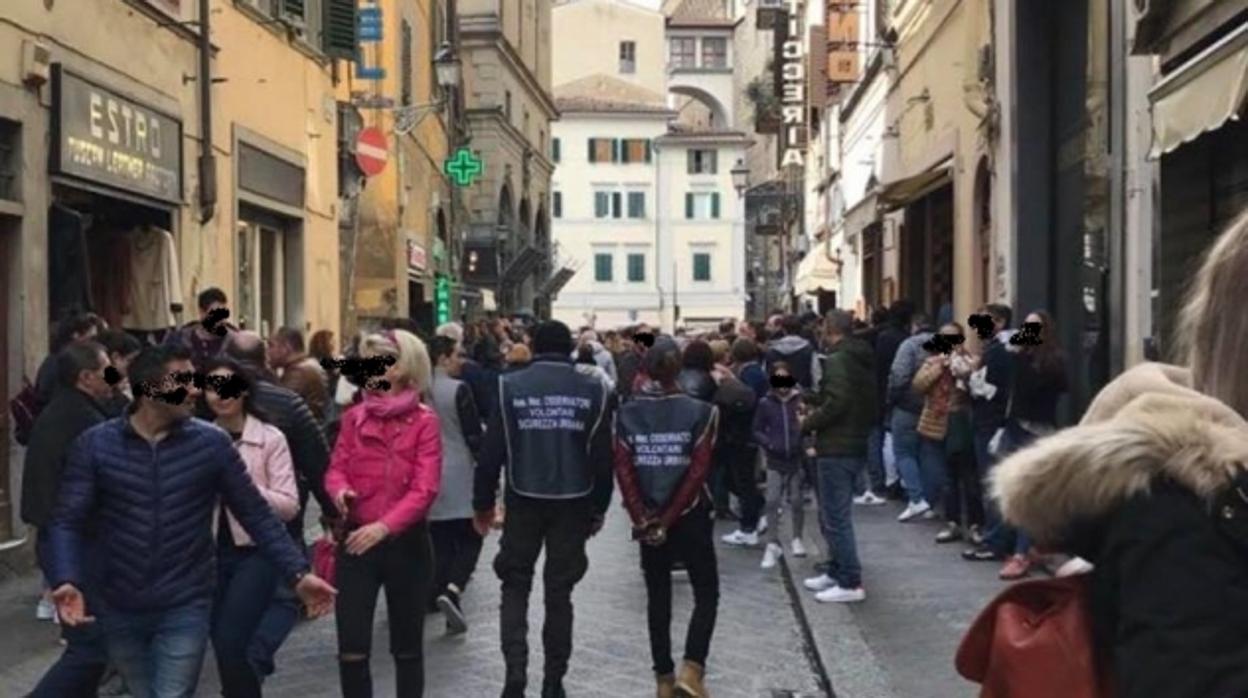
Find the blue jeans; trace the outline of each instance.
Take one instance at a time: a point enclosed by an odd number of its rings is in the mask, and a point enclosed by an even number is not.
[[[867,466],[863,473],[858,476],[855,485],[855,495],[860,496],[866,493],[869,489],[875,492],[881,492],[885,487],[885,477],[883,456],[884,430],[883,426],[877,426],[871,430],[868,439]]]
[[[896,465],[909,501],[912,505],[924,500],[925,495],[920,468],[920,437],[917,431],[919,415],[900,409],[894,409],[892,416],[891,428]]]
[[[88,624],[74,627],[61,625],[61,634],[66,643],[66,647],[61,657],[46,673],[32,692],[29,698],[93,698],[97,695],[100,681],[107,668],[107,648],[103,634],[98,624]],[[42,561],[47,559],[45,530],[41,528],[36,539],[36,554]],[[82,590],[86,600],[88,613],[95,613],[94,598],[90,588],[86,584]]]
[[[831,558],[826,572],[842,589],[855,589],[861,587],[861,565],[858,557],[852,519],[852,500],[855,480],[865,467],[865,459],[860,457],[819,457],[817,461],[818,491],[821,515],[820,524]]]
[[[212,618],[211,636],[223,694],[232,698],[261,696],[261,676],[249,658],[249,651],[254,641],[256,631],[272,602],[279,579],[278,569],[255,547],[221,547],[218,553],[218,583]]]
[[[277,589],[251,639],[251,644],[248,650],[248,658],[261,680],[275,673],[275,655],[297,624],[302,614],[302,605],[289,585],[279,583]]]
[[[1026,554],[1031,546],[1030,540],[1025,533],[1002,520],[999,510],[993,501],[992,506],[994,524],[986,531],[985,542],[996,552],[1003,555],[1018,554]],[[1006,425],[999,447],[999,452],[995,458],[997,462],[1006,456],[1032,443],[1037,438],[1020,428]]]
[[[944,501],[944,492],[948,481],[946,444],[944,440],[937,441],[920,436],[919,461],[920,477],[924,499],[934,507]]]
[[[110,656],[134,698],[190,698],[195,695],[209,635],[212,605],[208,598],[163,610],[142,612],[109,609],[99,614],[107,641]]]

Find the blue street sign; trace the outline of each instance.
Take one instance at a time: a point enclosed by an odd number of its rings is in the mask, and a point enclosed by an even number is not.
[[[382,11],[380,7],[363,7],[358,10],[358,42],[363,43],[373,43],[383,41],[383,30]]]

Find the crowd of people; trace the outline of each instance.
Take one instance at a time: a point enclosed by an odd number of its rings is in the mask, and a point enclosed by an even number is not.
[[[227,298],[216,288],[199,295],[200,320],[149,347],[87,315],[64,322],[33,387],[21,517],[38,530],[37,553],[68,646],[31,695],[90,695],[111,667],[137,698],[192,696],[211,641],[224,696],[259,696],[278,649],[301,617],[335,611],[341,692],[349,698],[373,695],[370,663],[376,601],[385,592],[397,696],[424,694],[423,628],[429,614],[441,614],[448,635],[470,631],[463,604],[488,534],[502,529],[493,571],[501,582],[500,641],[506,668],[503,696],[524,696],[528,681],[528,604],[537,560],[545,551],[542,697],[560,697],[572,654],[573,590],[588,570],[587,540],[601,530],[617,487],[638,547],[657,696],[701,696],[720,603],[715,520],[733,522],[719,546],[759,551],[763,570],[808,554],[804,533],[807,494],[813,494],[824,555],[804,584],[818,602],[855,603],[867,598],[852,509],[897,502],[901,524],[932,521],[935,544],[965,543],[964,560],[1001,562],[1001,579],[1020,579],[1045,566],[1061,576],[1105,565],[1116,578],[1143,565],[1147,540],[1174,563],[1163,573],[1207,589],[1164,533],[1176,526],[1131,509],[1159,471],[1166,476],[1167,505],[1176,519],[1198,519],[1201,502],[1222,492],[1214,484],[1243,483],[1244,383],[1227,365],[1248,320],[1217,315],[1229,304],[1228,261],[1209,257],[1186,312],[1192,371],[1149,363],[1110,384],[1077,428],[1059,432],[1058,403],[1071,371],[1050,313],[989,304],[959,324],[945,307],[935,321],[904,299],[862,321],[847,311],[774,315],[765,322],[725,322],[714,332],[665,334],[645,324],[600,332],[552,321],[448,323],[423,339],[406,321],[361,334],[339,352],[332,335],[282,327],[266,339],[219,321]],[[1107,585],[1101,598],[1109,631],[1130,622],[1141,639],[1114,640],[1128,666],[1156,654],[1173,618],[1162,618],[1163,589],[1133,596]],[[679,669],[671,656],[672,573],[686,572],[694,602]],[[1236,543],[1190,533],[1208,552],[1200,569],[1247,595],[1246,569],[1223,565]],[[1195,645],[1223,646],[1244,633],[1201,614],[1225,594],[1190,601]],[[303,522],[310,498],[316,500],[331,557],[313,572]],[[1097,440],[1146,441],[1175,455],[1152,467]],[[1248,224],[1242,223],[1214,247],[1240,263],[1248,252]],[[1246,661],[1218,669],[1243,690]],[[1086,532],[1127,507],[1109,531]],[[1101,462],[1119,465],[1100,482]],[[1166,397],[1138,405],[1153,390]]]

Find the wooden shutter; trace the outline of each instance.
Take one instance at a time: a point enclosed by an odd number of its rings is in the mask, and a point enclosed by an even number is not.
[[[619,141],[620,145],[619,149],[620,157],[620,162],[626,164],[635,161],[630,158],[630,150],[631,140]]]
[[[346,60],[354,60],[357,50],[357,31],[356,0],[323,0],[323,50],[328,57]]]
[[[561,142],[559,138],[552,138],[552,158],[555,163],[559,163],[561,159],[561,154],[560,150],[561,146]]]
[[[645,163],[652,163],[652,149],[653,151],[652,141],[649,139],[644,140],[645,156]]]
[[[596,148],[595,139],[591,138],[588,141],[588,161],[592,163],[596,162]]]
[[[716,219],[720,219],[720,195],[717,191],[711,194],[711,218]]]
[[[611,196],[612,202],[612,218],[621,218],[623,214],[622,207],[622,194],[619,192],[613,192]]]
[[[305,0],[281,0],[280,9],[281,16],[284,18],[291,18],[299,20],[306,20],[306,4]]]
[[[685,198],[685,217],[688,221],[694,218],[694,195],[691,193],[686,193]]]

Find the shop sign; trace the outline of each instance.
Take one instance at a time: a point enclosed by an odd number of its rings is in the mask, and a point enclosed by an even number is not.
[[[55,174],[69,175],[172,203],[182,203],[182,126],[181,121],[63,69],[60,64],[53,64],[53,143],[50,170]]]
[[[435,293],[434,297],[435,313],[435,320],[437,325],[441,325],[451,321],[451,285],[449,277],[442,275],[438,275],[435,282]]]
[[[806,90],[807,86],[805,52],[800,28],[802,12],[802,0],[789,0],[787,37],[781,48],[782,66],[781,70],[782,84],[781,106],[782,120],[785,131],[785,147],[781,163],[782,168],[792,165],[803,167],[806,141],[806,123],[808,110],[806,104]]]
[[[412,240],[407,240],[408,252],[408,264],[409,268],[424,272],[427,268],[427,254],[425,248],[418,243]]]
[[[827,18],[828,82],[834,86],[857,82],[860,70],[858,46],[859,42],[859,13],[852,8],[844,9],[834,0],[829,0]]]

